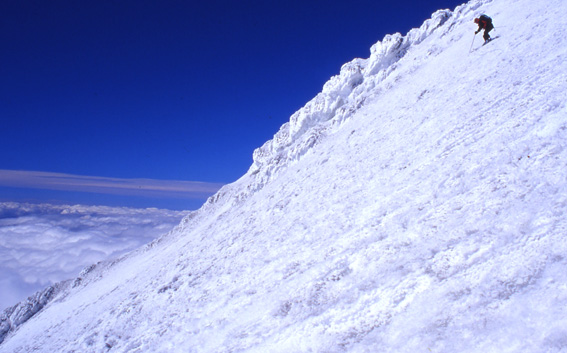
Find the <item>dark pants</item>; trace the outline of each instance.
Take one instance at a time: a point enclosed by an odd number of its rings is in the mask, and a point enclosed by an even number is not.
[[[493,29],[494,29],[494,26],[492,24],[488,24],[486,28],[485,29],[483,37],[485,41],[489,40],[490,38],[489,32]]]

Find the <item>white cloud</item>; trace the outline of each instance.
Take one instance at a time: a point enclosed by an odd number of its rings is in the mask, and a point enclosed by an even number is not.
[[[102,260],[119,256],[140,246],[171,230],[188,212],[153,209],[118,208],[102,206],[31,204],[9,202],[0,204],[0,311],[53,283],[75,277],[84,267]]]

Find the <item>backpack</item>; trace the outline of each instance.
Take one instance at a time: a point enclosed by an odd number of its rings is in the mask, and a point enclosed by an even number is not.
[[[484,20],[487,24],[490,23],[492,23],[492,19],[488,16],[484,14],[482,14],[479,18],[480,20]]]

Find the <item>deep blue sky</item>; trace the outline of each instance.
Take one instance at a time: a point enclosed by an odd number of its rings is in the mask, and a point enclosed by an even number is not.
[[[252,151],[270,138],[291,115],[317,94],[328,79],[339,72],[341,65],[357,57],[368,58],[370,46],[390,33],[407,31],[422,24],[438,8],[454,8],[464,1],[440,0],[365,1],[361,0],[328,1],[310,0],[173,1],[161,0],[143,1],[1,0],[0,9],[0,170],[36,171],[111,178],[136,178],[230,183],[246,172],[252,161]],[[71,199],[75,202],[121,204],[91,193],[60,192],[0,185],[0,200],[27,198]],[[161,200],[156,206],[174,208],[196,208],[202,198],[190,202]],[[135,201],[131,198],[123,204],[152,207],[152,200]]]

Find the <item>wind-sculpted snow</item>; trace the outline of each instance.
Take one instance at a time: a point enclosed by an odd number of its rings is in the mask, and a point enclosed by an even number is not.
[[[235,188],[227,185],[208,200],[209,205],[221,199],[232,203],[245,198],[264,187],[280,170],[284,169],[291,163],[298,160],[331,131],[339,126],[363,106],[367,99],[380,93],[375,88],[397,68],[396,63],[414,46],[418,45],[434,32],[448,33],[458,23],[462,23],[467,14],[484,4],[489,3],[493,0],[474,0],[464,5],[457,7],[454,12],[446,9],[437,11],[418,28],[410,30],[405,37],[398,33],[386,36],[370,48],[370,57],[366,59],[357,58],[341,67],[340,74],[332,77],[323,87],[322,91],[302,108],[291,116],[289,122],[284,124],[271,140],[253,152],[253,162],[247,174],[253,176],[253,180],[246,180],[247,186],[235,194],[227,190]]]
[[[320,96],[305,107],[305,118],[295,117],[276,137],[263,163],[218,193],[201,210],[191,213],[172,232],[121,258],[89,267],[28,321],[7,335],[0,352],[247,352],[300,353],[529,352],[564,353],[567,349],[567,114],[567,16],[567,1],[500,0],[491,2],[474,1],[452,12],[438,12],[422,32],[412,32],[413,44],[406,47],[396,34],[372,50],[395,61],[386,67],[372,66],[375,76],[365,76],[372,60],[358,59],[346,65]],[[470,49],[475,28],[473,18],[484,12],[494,17],[500,38],[483,47],[480,42]]]
[[[448,10],[441,10],[434,13],[420,28],[411,30],[405,37],[400,34],[388,35],[381,41],[372,46],[370,58],[366,59],[356,59],[342,67],[339,75],[332,77],[324,86],[322,92],[309,102],[301,109],[291,116],[290,122],[283,125],[273,139],[267,142],[261,147],[254,151],[253,157],[254,161],[249,172],[254,175],[260,187],[270,180],[273,175],[293,161],[297,161],[325,135],[329,129],[342,123],[361,107],[375,86],[385,79],[396,68],[396,64],[407,52],[413,46],[417,45],[442,26],[452,17],[453,13]]]
[[[59,293],[62,289],[66,288],[68,282],[61,282],[37,292],[26,300],[19,303],[12,307],[8,308],[1,313],[0,314],[0,344],[4,341],[5,337],[11,332],[15,330],[36,314]]]

